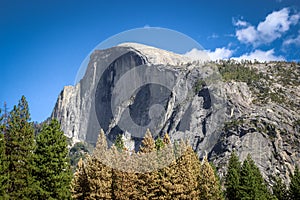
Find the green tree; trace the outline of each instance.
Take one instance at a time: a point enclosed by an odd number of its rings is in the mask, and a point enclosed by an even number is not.
[[[157,151],[161,150],[164,146],[163,140],[159,137],[155,140],[155,147]]]
[[[287,200],[288,198],[288,193],[286,185],[283,183],[281,178],[277,177],[273,180],[275,180],[275,183],[272,188],[274,196],[279,200]]]
[[[273,198],[269,191],[268,190],[263,178],[258,168],[255,164],[250,155],[249,154],[243,163],[240,175],[240,188],[239,192],[241,199],[249,199],[258,200],[271,199]]]
[[[0,112],[0,199],[6,199],[8,198],[7,191],[7,183],[8,179],[7,174],[7,165],[5,151],[5,147],[4,132],[6,124],[3,121],[4,116],[1,116],[1,109]]]
[[[228,165],[228,170],[225,179],[225,185],[226,189],[225,194],[226,194],[226,198],[232,200],[239,200],[239,194],[240,176],[241,164],[235,152],[234,151],[231,155]]]
[[[80,158],[77,164],[77,168],[75,173],[74,174],[71,184],[71,188],[72,198],[78,200],[84,200],[89,199],[90,192],[90,188],[88,182],[87,172],[86,165],[82,159],[83,158]],[[88,157],[87,155],[87,160],[90,159],[89,155]]]
[[[35,190],[33,186],[34,182],[32,175],[33,165],[34,137],[34,131],[32,123],[29,123],[30,117],[27,100],[23,95],[17,106],[14,106],[13,110],[9,114],[6,127],[5,134],[5,145],[6,149],[7,163],[8,187],[7,193],[8,193],[11,199],[29,199],[34,194]]]
[[[298,166],[296,166],[293,174],[292,174],[290,178],[291,178],[290,186],[289,191],[290,198],[293,200],[299,200],[300,198],[300,172]]]
[[[38,135],[36,139],[36,146],[34,160],[35,164],[35,168],[34,172],[35,180],[38,185],[38,190],[37,195],[38,199],[70,199],[70,190],[71,174],[70,163],[68,157],[68,153],[66,137],[61,130],[59,122],[54,119],[48,124],[44,124],[41,131]]]
[[[122,139],[122,134],[120,134],[116,136],[116,139],[114,144],[116,147],[118,151],[122,151],[125,147],[124,143]]]
[[[223,199],[221,190],[220,189],[220,185],[217,178],[216,179],[215,173],[213,169],[209,163],[206,157],[204,157],[204,158],[201,165],[200,172],[199,181],[200,199],[204,199],[219,200]]]

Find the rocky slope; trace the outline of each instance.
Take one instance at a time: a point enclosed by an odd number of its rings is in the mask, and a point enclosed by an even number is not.
[[[59,120],[66,135],[76,141],[83,140],[94,145],[100,128],[106,132],[109,142],[113,142],[118,134],[126,132],[126,137],[130,132],[137,148],[147,128],[151,130],[155,137],[161,136],[168,132],[172,140],[184,139],[189,141],[200,158],[206,154],[219,167],[220,175],[224,174],[225,166],[231,151],[235,150],[243,160],[249,152],[262,171],[267,180],[271,175],[280,174],[287,182],[286,175],[299,163],[300,153],[300,79],[300,66],[295,63],[276,62],[266,63],[236,62],[232,61],[208,62],[193,61],[186,57],[156,48],[138,44],[127,43],[104,50],[97,50],[92,54],[85,74],[81,81],[74,86],[66,86],[59,96],[52,115]]]

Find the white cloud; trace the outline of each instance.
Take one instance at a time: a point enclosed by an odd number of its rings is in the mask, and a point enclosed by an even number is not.
[[[252,44],[256,43],[257,40],[259,36],[258,33],[253,26],[250,26],[244,29],[241,29],[236,31],[236,37],[237,37],[239,41],[246,43],[252,43]]]
[[[238,26],[245,25],[244,28],[236,30],[236,36],[239,41],[243,43],[253,44],[251,45],[257,46],[261,44],[267,44],[281,37],[284,33],[288,31],[291,25],[294,25],[298,23],[300,17],[299,13],[295,14],[291,14],[290,8],[284,8],[280,10],[273,12],[266,17],[264,21],[260,22],[257,27],[255,27],[244,21],[238,20],[234,25]]]
[[[195,48],[188,52],[184,54],[186,56],[196,60],[214,60],[223,59],[227,59],[231,57],[233,53],[233,50],[228,49],[224,47],[220,48],[217,48],[213,51],[209,50],[201,50],[195,49]]]
[[[232,59],[239,60],[252,60],[252,61],[256,60],[261,62],[268,61],[282,61],[286,59],[282,56],[275,56],[274,53],[274,49],[272,49],[267,51],[257,50],[253,51],[255,52],[247,53],[239,57],[232,57]]]
[[[224,47],[222,48],[216,48],[215,51],[207,51],[208,54],[211,59],[211,60],[226,59],[230,58],[231,55],[232,57],[233,51]]]
[[[300,31],[299,34],[296,38],[292,38],[288,39],[283,42],[283,45],[286,46],[294,44],[298,46],[300,46]]]
[[[249,25],[248,22],[241,20],[236,20],[238,21],[233,21],[234,25],[237,26],[244,26],[244,27]]]
[[[286,59],[282,56],[278,56],[274,55],[275,53],[274,49],[271,49],[266,51],[258,50],[258,49],[252,52],[248,53],[246,53],[238,57],[233,57],[234,50],[229,49],[225,47],[221,47],[223,48],[217,48],[213,51],[209,50],[203,50],[193,49],[190,51],[184,54],[186,56],[193,59],[194,60],[202,60],[204,61],[211,60],[215,61],[221,59],[225,60],[228,59],[232,59],[240,61],[243,60],[252,60],[252,61],[256,60],[261,62],[268,61],[282,61]]]

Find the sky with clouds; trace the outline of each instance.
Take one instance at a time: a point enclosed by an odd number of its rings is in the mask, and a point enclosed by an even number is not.
[[[256,59],[261,61],[276,60],[300,61],[300,0],[294,0],[191,0],[177,0],[167,1],[147,0],[143,1],[131,0],[124,1],[120,0],[103,1],[99,0],[90,0],[86,1],[78,0],[0,0],[0,66],[1,74],[0,83],[1,87],[0,100],[1,108],[5,101],[10,109],[16,104],[22,95],[27,96],[33,121],[41,121],[49,117],[54,106],[58,95],[64,86],[73,84],[78,70],[83,60],[95,46],[111,36],[130,29],[144,27],[162,27],[178,31],[189,36],[202,45],[205,50],[191,49],[185,54],[195,58],[206,52],[212,60],[233,58],[238,59]]]
[[[262,62],[267,61],[300,61],[300,51],[298,50],[300,47],[300,32],[299,27],[300,13],[295,6],[288,6],[273,10],[267,13],[256,23],[251,22],[251,17],[248,19],[242,15],[238,17],[232,17],[232,26],[236,29],[229,35],[219,35],[214,33],[208,38],[212,39],[222,37],[232,37],[232,41],[222,47],[218,47],[214,49],[204,50],[209,55],[212,60],[224,59],[247,60],[257,60]],[[196,59],[202,55],[203,51],[195,49],[186,53],[186,55]],[[277,3],[282,3],[282,1],[277,1]]]

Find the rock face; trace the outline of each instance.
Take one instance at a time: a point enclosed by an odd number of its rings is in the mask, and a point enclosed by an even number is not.
[[[288,174],[299,161],[300,156],[299,111],[300,93],[298,76],[300,72],[299,65],[287,63],[280,63],[258,64],[244,63],[242,68],[261,75],[257,82],[230,76],[231,72],[221,72],[228,65],[238,65],[234,63],[218,63],[193,61],[186,57],[159,49],[139,44],[128,43],[104,50],[97,50],[92,54],[85,74],[81,81],[74,86],[65,86],[58,99],[51,116],[59,120],[65,134],[76,142],[82,140],[92,144],[96,143],[98,133],[101,128],[106,132],[109,142],[113,142],[118,134],[125,133],[127,140],[132,141],[128,137],[129,132],[135,143],[135,149],[139,146],[141,140],[148,127],[155,137],[168,133],[173,141],[181,139],[188,140],[200,158],[206,154],[219,167],[220,175],[224,174],[226,164],[230,155],[231,151],[235,150],[243,161],[249,152],[267,179],[272,175],[279,174]],[[282,69],[277,69],[279,64],[286,65],[291,69],[291,73],[295,73],[288,83],[283,83],[285,73],[281,73]],[[261,88],[265,89],[266,84],[269,89],[261,95]]]

